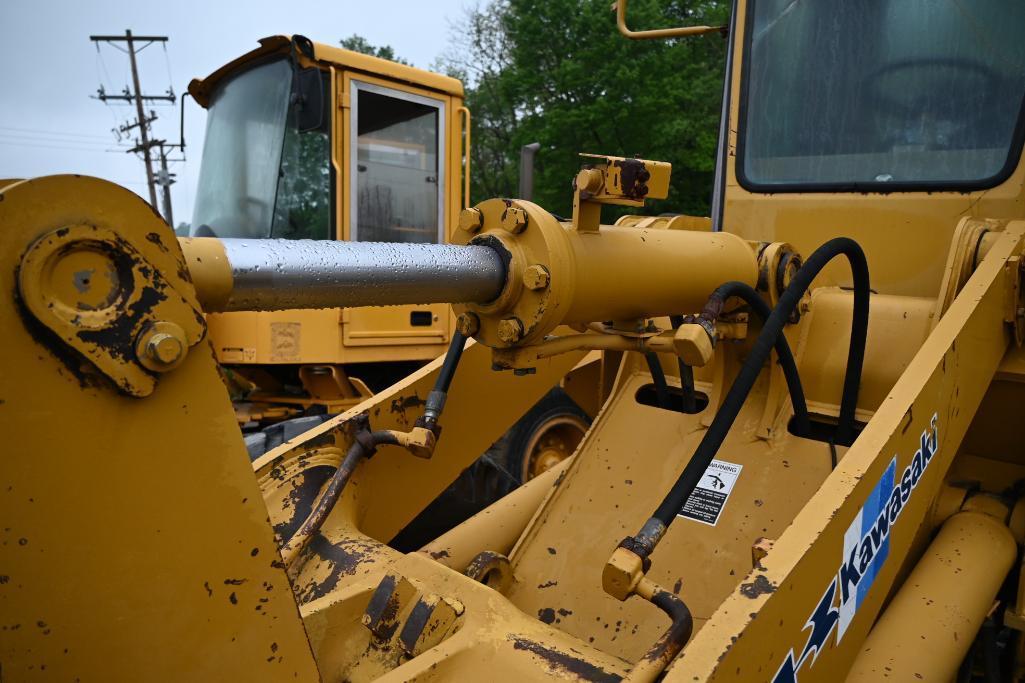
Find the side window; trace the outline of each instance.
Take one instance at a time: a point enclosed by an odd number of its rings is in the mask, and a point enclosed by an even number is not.
[[[298,239],[333,239],[332,176],[330,131],[331,115],[329,105],[331,88],[329,74],[325,73],[320,76],[321,92],[301,95],[297,90],[293,91],[283,139],[271,234],[275,238]],[[305,111],[314,106],[319,112]]]
[[[356,201],[352,217],[354,238],[358,241],[419,243],[436,243],[440,241],[443,162],[440,144],[440,133],[443,123],[443,103],[385,88],[355,82],[353,180],[352,195]]]

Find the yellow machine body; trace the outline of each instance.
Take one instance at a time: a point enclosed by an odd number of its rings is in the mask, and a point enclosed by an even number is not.
[[[1021,681],[1025,662],[1025,571],[1020,564],[1025,522],[1020,483],[1025,474],[1025,168],[1017,145],[1008,173],[989,188],[758,192],[738,174],[743,108],[731,97],[725,122],[722,231],[710,231],[714,220],[631,217],[602,226],[601,204],[637,205],[660,192],[669,166],[644,160],[592,159],[575,181],[573,219],[561,220],[526,201],[492,199],[462,212],[451,249],[489,249],[501,257],[502,292],[493,299],[464,292],[455,303],[459,334],[470,336],[456,366],[440,357],[394,385],[249,463],[211,353],[208,317],[247,276],[216,241],[181,241],[129,191],[95,179],[63,176],[16,182],[0,189],[0,319],[5,322],[5,372],[0,373],[0,423],[9,441],[0,465],[0,659],[5,677],[147,680],[220,679],[359,681],[509,680],[822,682],[849,680],[953,680],[964,666],[972,676],[972,644],[989,625],[1005,628],[1005,678]],[[575,454],[414,553],[395,550],[393,538],[556,382],[565,377],[566,391],[598,412]],[[850,440],[838,440],[856,301],[851,272],[842,262],[825,267],[803,294],[790,289],[821,245],[841,236],[861,244],[871,276],[865,351]],[[656,507],[735,399],[730,388],[753,367],[756,375],[704,476],[715,475],[656,535],[644,537]],[[755,365],[775,319],[794,353],[812,426],[798,429],[780,354]],[[781,321],[736,304],[708,314],[714,288],[729,280],[754,289],[770,308],[796,303]],[[752,3],[738,2],[732,26],[731,90],[743,92]],[[696,404],[686,410],[681,359],[692,366]],[[620,27],[633,38],[645,35],[626,28],[627,1],[618,1]]]
[[[404,164],[424,165],[423,183],[429,174],[438,191],[434,242],[448,240],[455,218],[468,201],[469,112],[463,105],[463,86],[457,79],[298,37],[274,36],[260,40],[260,47],[223,66],[205,79],[192,81],[188,91],[205,108],[216,102],[219,90],[238,77],[273,60],[294,59],[298,68],[315,69],[324,75],[330,131],[330,156],[321,160],[330,166],[334,240],[357,240],[358,205],[390,191],[398,195],[405,187],[388,183],[386,178],[372,188],[378,195],[359,197],[357,177],[366,172],[364,156],[380,149],[392,155],[405,151]],[[278,419],[303,412],[302,408],[317,404],[332,412],[354,405],[371,394],[367,376],[400,377],[415,363],[422,364],[444,353],[455,322],[447,305],[438,304],[375,308],[269,311],[238,311],[209,315],[208,331],[218,361],[240,375],[251,394],[239,417]],[[401,107],[410,103],[436,109],[435,149],[388,137],[388,127],[361,136],[357,130],[360,97]],[[303,392],[290,394],[272,377],[275,366],[306,366],[306,370],[288,379],[302,384]],[[353,364],[379,364],[375,370],[348,371]],[[372,110],[365,104],[366,116],[387,117],[389,111]],[[436,157],[436,166],[426,167]]]

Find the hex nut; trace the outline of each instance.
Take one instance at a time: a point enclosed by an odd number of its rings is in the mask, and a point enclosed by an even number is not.
[[[530,290],[540,290],[546,288],[550,281],[550,275],[547,269],[542,265],[536,264],[530,266],[524,270],[522,278],[524,286]]]
[[[466,337],[471,337],[479,331],[480,325],[479,317],[475,313],[467,312],[458,316],[456,324],[456,328],[459,333]]]
[[[522,338],[524,330],[523,323],[517,318],[513,317],[501,320],[498,324],[498,337],[501,342],[508,344],[512,344],[518,341]]]
[[[459,221],[459,227],[463,230],[472,233],[478,232],[483,227],[483,216],[480,210],[476,208],[466,208],[460,212]]]
[[[528,221],[526,213],[521,207],[508,206],[502,217],[502,227],[509,232],[515,234],[521,233],[527,226]]]

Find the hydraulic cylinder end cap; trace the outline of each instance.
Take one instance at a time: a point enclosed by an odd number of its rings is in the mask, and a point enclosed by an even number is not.
[[[569,301],[574,280],[570,247],[564,228],[555,217],[537,205],[521,200],[489,199],[472,208],[481,216],[481,228],[475,233],[465,229],[457,230],[452,239],[453,243],[489,246],[498,253],[506,268],[505,285],[497,298],[484,304],[471,303],[454,306],[455,310],[468,329],[477,328],[472,337],[491,348],[507,348],[535,343],[558,327],[567,307],[555,303]],[[464,213],[469,223],[473,215]]]

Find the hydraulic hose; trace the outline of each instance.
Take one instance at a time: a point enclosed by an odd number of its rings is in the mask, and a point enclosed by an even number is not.
[[[318,532],[340,497],[357,466],[363,459],[372,456],[378,445],[389,444],[400,445],[399,434],[392,431],[369,431],[364,416],[361,430],[357,430],[352,444],[308,518],[281,548],[281,554],[286,566],[291,566],[309,539]],[[467,338],[457,330],[453,335],[434,386],[427,399],[424,413],[416,422],[416,426],[429,429],[437,434],[437,421],[440,416]]]
[[[668,410],[672,409],[666,376],[656,353],[649,351],[644,354],[655,388],[656,392],[657,401],[660,408]]]
[[[425,403],[425,409],[423,415],[417,421],[417,425],[426,427],[433,430],[444,407],[448,392],[466,342],[466,336],[458,331],[454,331],[451,341],[434,386]]]
[[[853,432],[855,411],[864,358],[868,321],[870,287],[867,261],[860,245],[848,238],[835,238],[821,245],[797,272],[766,321],[748,357],[691,459],[652,517],[631,541],[631,549],[643,557],[647,557],[680,511],[720,448],[786,323],[817,275],[834,258],[843,254],[849,261],[853,275],[854,291],[853,319],[846,374],[842,393],[837,441],[844,444]]]
[[[330,512],[336,504],[358,464],[366,457],[372,455],[378,445],[398,443],[395,434],[389,431],[365,432],[357,433],[354,441],[307,519],[281,548],[282,558],[286,566],[291,566],[309,539],[319,531]]]
[[[789,392],[796,422],[798,434],[807,434],[810,430],[810,420],[805,396],[795,360],[785,335],[780,331],[775,340],[774,346]],[[742,299],[763,322],[768,320],[772,312],[769,306],[756,290],[745,283],[738,281],[730,281],[717,288],[710,297],[700,317],[714,322],[720,315],[728,298],[735,297]]]

